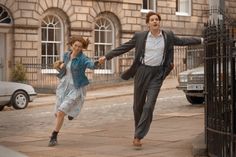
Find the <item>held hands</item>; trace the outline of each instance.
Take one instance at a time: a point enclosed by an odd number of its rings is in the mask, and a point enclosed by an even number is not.
[[[105,56],[100,57],[97,61],[94,62],[96,68],[102,68],[102,66],[105,62],[106,59]]]
[[[100,57],[98,60],[99,64],[104,64],[106,59],[106,57],[104,56]]]

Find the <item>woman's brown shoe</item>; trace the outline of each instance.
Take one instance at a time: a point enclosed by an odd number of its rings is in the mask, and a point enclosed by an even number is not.
[[[142,146],[141,140],[137,138],[134,138],[133,142],[133,146],[140,147]]]

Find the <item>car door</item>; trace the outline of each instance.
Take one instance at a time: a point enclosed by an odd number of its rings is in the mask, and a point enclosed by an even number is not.
[[[7,88],[6,90],[7,86],[3,83],[5,82],[0,81],[0,106],[3,105],[4,105],[10,101],[11,96],[10,95],[5,92],[7,92]]]

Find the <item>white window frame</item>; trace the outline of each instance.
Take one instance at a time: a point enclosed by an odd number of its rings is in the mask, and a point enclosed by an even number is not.
[[[142,5],[142,7],[141,12],[144,13],[149,13],[147,12],[152,11],[156,12],[157,11],[156,7],[157,9],[157,4],[156,6],[157,0],[143,0]],[[151,5],[152,2],[153,4],[153,6],[149,6]],[[144,8],[144,6],[147,6],[147,8]]]
[[[50,64],[47,60],[48,57],[52,57],[53,58],[53,62],[56,60],[60,59],[61,61],[63,58],[62,53],[64,49],[63,40],[64,42],[64,37],[63,35],[64,29],[62,21],[60,17],[56,15],[52,15],[50,14],[46,16],[45,16],[42,21],[41,24],[41,35],[42,33],[42,29],[45,29],[46,33],[46,40],[42,40],[42,34],[41,37],[41,46],[42,48],[42,44],[59,44],[59,48],[58,53],[57,55],[53,55],[56,53],[54,53],[56,49],[53,49],[53,51],[52,55],[49,55],[47,50],[49,50],[46,47],[45,51],[46,51],[44,55],[41,54],[41,60],[43,60],[43,57],[46,57],[46,63],[43,64]],[[53,69],[51,68],[53,67],[48,67],[46,66],[45,68],[41,69],[41,73],[47,73],[51,74],[58,73],[57,70]],[[49,39],[48,30],[54,30],[54,35],[53,37],[54,39],[49,41],[48,39],[48,37]],[[55,37],[56,33],[55,30],[60,30],[60,40],[55,40]],[[61,23],[58,25],[61,27],[57,27],[55,23],[59,23],[57,22]],[[50,25],[54,25],[54,27],[47,27]],[[42,26],[43,22],[46,26]],[[42,52],[44,51],[42,50],[41,50]]]
[[[96,22],[95,24],[94,35],[95,33],[94,40],[94,46],[95,52],[97,51],[96,48],[96,46],[100,46],[102,45],[106,47],[106,46],[110,46],[112,50],[114,48],[115,40],[115,30],[113,22],[108,18],[104,17],[100,17]],[[113,74],[114,72],[114,62],[113,60],[109,60],[110,63],[106,62],[105,61],[104,67],[105,67],[104,69],[100,69],[96,70],[95,68],[94,73],[97,74]],[[105,32],[105,39],[107,42],[96,42],[96,31],[100,35],[100,32]],[[109,50],[105,48],[105,52],[100,53],[100,52],[98,52],[99,54],[98,55],[94,55],[95,59],[97,59],[102,56],[105,55],[106,52],[109,51]],[[112,41],[108,42],[107,40],[107,34],[109,32],[111,32],[111,37]],[[111,65],[110,69],[107,69],[107,64],[111,64]],[[99,35],[99,41],[101,38]],[[106,29],[109,28],[109,25],[111,29]],[[98,29],[95,28],[98,27]]]
[[[176,0],[176,15],[181,16],[191,16],[192,8],[192,0]],[[189,4],[185,5],[184,3],[186,2],[184,2],[185,1]],[[183,8],[186,7],[188,8]]]

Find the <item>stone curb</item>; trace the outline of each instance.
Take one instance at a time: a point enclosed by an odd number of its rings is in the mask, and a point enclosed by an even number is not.
[[[205,136],[204,132],[195,137],[192,143],[192,148],[193,146],[192,150],[192,153],[194,157],[207,157],[207,150],[205,142]]]

